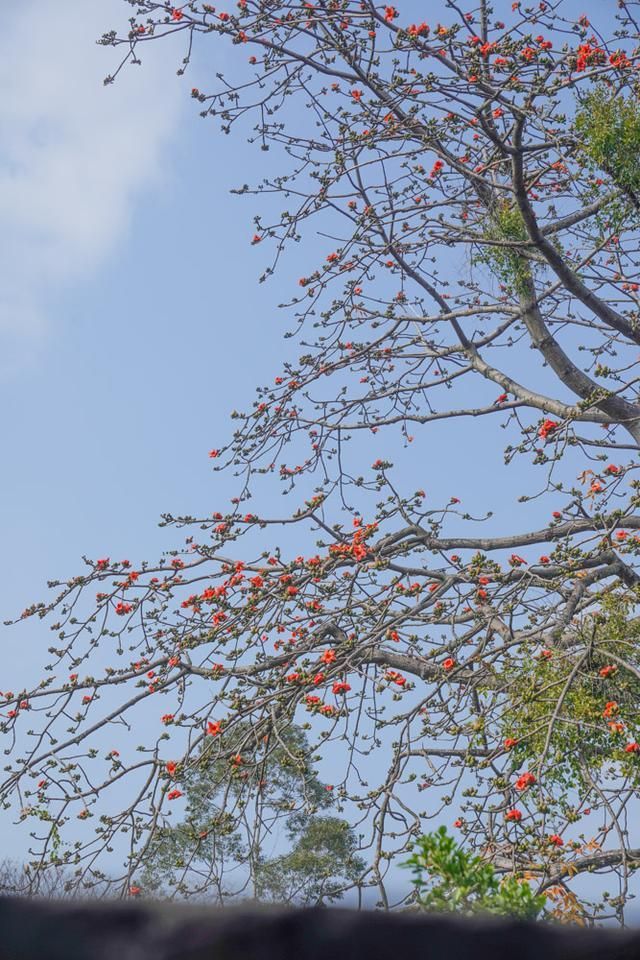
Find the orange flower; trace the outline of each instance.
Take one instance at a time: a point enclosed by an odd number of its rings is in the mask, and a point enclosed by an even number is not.
[[[615,673],[618,669],[616,665],[607,665],[600,668],[599,673],[599,677],[606,678]]]
[[[443,661],[442,666],[445,671],[448,671],[454,668],[456,664],[455,660],[451,657],[448,657]]]
[[[538,436],[543,439],[545,439],[559,427],[559,423],[550,419],[545,419],[540,427],[538,431]]]
[[[219,734],[222,728],[220,722],[215,721],[207,721],[207,735],[215,736]]]
[[[406,678],[401,674],[397,671],[393,670],[388,670],[385,675],[385,679],[389,681],[394,683],[400,687],[405,686],[406,682]]]
[[[524,772],[516,781],[515,786],[517,790],[522,791],[536,782],[536,778],[533,774],[529,772]]]

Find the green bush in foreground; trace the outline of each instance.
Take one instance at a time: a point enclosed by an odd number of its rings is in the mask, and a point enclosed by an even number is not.
[[[424,910],[469,915],[483,913],[498,915],[507,915],[530,920],[536,919],[546,903],[546,896],[534,893],[527,882],[511,876],[500,878],[491,864],[484,861],[478,856],[462,848],[443,826],[437,830],[420,838],[415,852],[405,865],[414,872],[415,900]]]

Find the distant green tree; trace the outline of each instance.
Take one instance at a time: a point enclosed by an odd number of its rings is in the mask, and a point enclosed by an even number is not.
[[[160,831],[139,883],[144,895],[191,897],[227,902],[242,896],[270,902],[310,905],[339,900],[345,887],[351,887],[366,867],[357,853],[357,840],[351,826],[342,818],[324,813],[334,804],[331,788],[321,782],[311,762],[309,745],[302,729],[292,725],[271,738],[257,740],[249,728],[239,727],[233,734],[238,750],[236,766],[230,777],[228,760],[217,755],[217,743],[209,741],[201,753],[197,766],[181,775],[176,769],[188,804],[184,821]],[[238,818],[239,809],[247,812]]]
[[[534,920],[542,910],[547,898],[542,894],[536,894],[526,881],[510,876],[500,878],[493,865],[461,847],[443,826],[436,831],[420,838],[415,852],[405,865],[414,871],[415,901],[425,910],[468,915],[482,913],[514,916],[523,919]]]

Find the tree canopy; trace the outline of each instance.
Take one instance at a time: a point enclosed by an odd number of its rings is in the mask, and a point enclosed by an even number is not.
[[[256,214],[253,239],[272,257],[262,279],[271,277],[287,247],[313,239],[308,266],[284,304],[300,354],[276,370],[210,453],[214,469],[236,471],[237,496],[211,516],[165,516],[166,526],[185,530],[185,542],[154,563],[88,559],[81,575],[53,584],[54,596],[22,613],[48,620],[55,635],[43,681],[33,689],[6,693],[0,730],[11,754],[0,795],[34,823],[32,862],[72,864],[81,883],[109,879],[123,893],[138,888],[153,847],[206,753],[223,773],[219,806],[230,833],[247,825],[261,848],[260,772],[295,724],[301,724],[324,778],[330,768],[336,808],[358,835],[362,868],[348,881],[392,907],[389,878],[430,822],[453,824],[469,848],[499,872],[529,880],[559,915],[623,918],[640,847],[633,825],[640,764],[637,463],[640,417],[638,394],[640,126],[638,0],[603,5],[593,23],[567,0],[529,5],[438,0],[423,12],[356,0],[241,0],[227,11],[196,0],[181,5],[129,0],[129,29],[105,34],[101,42],[119,58],[106,81],[126,82],[126,64],[143,61],[146,46],[179,33],[186,46],[180,72],[190,70],[193,51],[226,44],[233,74],[210,76],[191,92],[203,117],[271,154],[263,181],[237,187],[240,194],[283,198],[280,216]],[[474,476],[452,478],[451,496],[437,504],[427,490],[430,472],[446,473],[441,420],[449,442],[463,448],[477,429],[504,440],[504,462],[527,479],[518,502],[493,515],[468,512],[457,491]],[[261,492],[272,482],[289,494],[280,517],[260,508]],[[136,725],[157,731],[134,754],[113,738]]]

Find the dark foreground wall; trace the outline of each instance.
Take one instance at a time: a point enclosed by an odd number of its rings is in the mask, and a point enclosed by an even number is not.
[[[0,960],[623,960],[640,959],[640,933],[588,931],[506,921],[458,921],[443,917],[357,912],[337,909],[289,910],[252,908],[220,910],[187,906],[137,903],[119,904],[72,903],[0,898]]]

